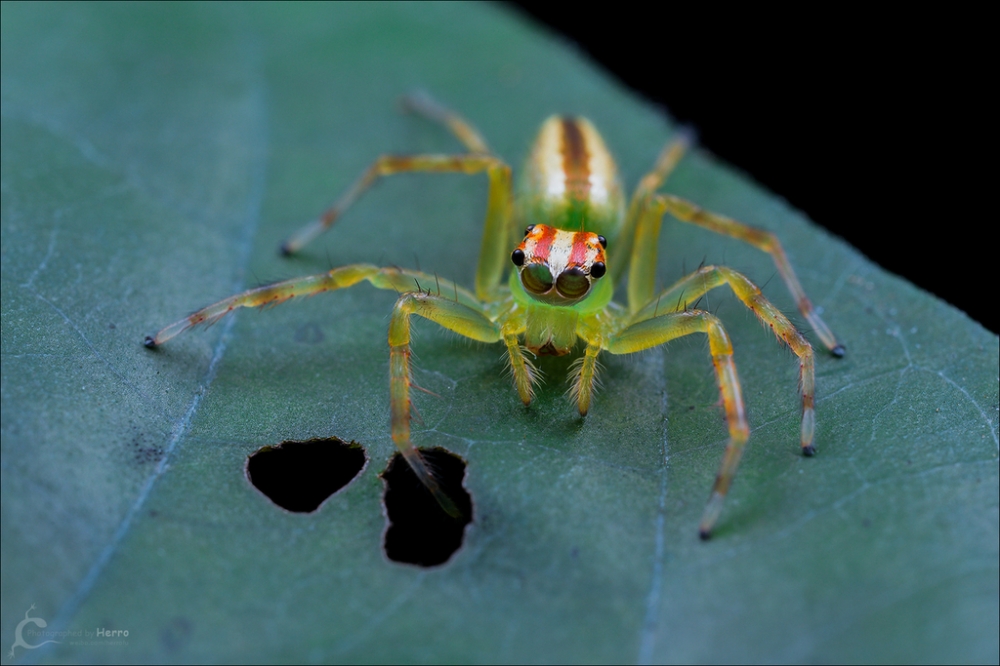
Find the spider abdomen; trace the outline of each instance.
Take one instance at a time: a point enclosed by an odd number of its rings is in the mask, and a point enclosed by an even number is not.
[[[553,115],[544,122],[536,138],[526,163],[516,199],[521,207],[521,218],[527,224],[545,224],[566,231],[586,231],[601,234],[611,240],[615,238],[624,217],[625,201],[615,162],[599,133],[587,119]]]

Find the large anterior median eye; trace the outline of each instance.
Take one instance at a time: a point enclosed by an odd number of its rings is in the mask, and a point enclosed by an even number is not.
[[[578,268],[571,268],[562,272],[558,278],[556,283],[556,287],[560,294],[567,298],[574,299],[582,297],[590,289],[590,284],[585,274]]]
[[[524,268],[521,273],[521,280],[524,287],[529,291],[538,294],[542,294],[547,292],[553,287],[553,281],[551,273],[546,265],[541,263],[535,263]]]

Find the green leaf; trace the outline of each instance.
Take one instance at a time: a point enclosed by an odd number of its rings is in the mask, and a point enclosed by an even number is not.
[[[419,446],[442,446],[466,458],[475,514],[463,547],[445,566],[425,570],[390,562],[382,554],[381,473],[389,458],[386,325],[395,294],[363,286],[262,312],[245,312],[151,352],[140,345],[144,335],[245,286],[360,261],[415,267],[472,284],[487,187],[482,177],[405,175],[383,181],[329,234],[293,260],[276,256],[279,240],[321,210],[381,152],[457,151],[457,143],[433,124],[395,112],[398,94],[424,88],[474,121],[498,153],[517,165],[542,118],[553,112],[585,113],[601,129],[633,187],[672,133],[670,120],[595,70],[571,49],[496,7],[479,5],[2,5],[2,605],[0,639],[11,642],[32,604],[61,644],[13,651],[16,660],[89,661],[998,661],[998,339],[949,306],[886,273],[737,172],[698,150],[686,158],[665,189],[780,235],[809,295],[847,346],[847,358],[818,357],[818,456],[799,456],[796,363],[731,295],[713,292],[704,304],[723,318],[733,339],[754,435],[713,541],[700,543],[695,527],[720,459],[725,433],[706,344],[694,337],[637,357],[605,358],[604,389],[583,421],[563,396],[566,358],[542,365],[549,379],[530,409],[521,407],[496,346],[470,345],[424,321],[417,328],[418,383],[439,396],[420,395]],[[262,445],[331,435],[360,442],[370,459],[360,477],[310,515],[284,512],[250,486],[243,473],[246,456]],[[785,312],[795,311],[767,256],[739,243],[673,222],[663,232],[659,281],[669,283],[704,260],[748,273]],[[128,631],[127,637],[96,636],[97,629]]]

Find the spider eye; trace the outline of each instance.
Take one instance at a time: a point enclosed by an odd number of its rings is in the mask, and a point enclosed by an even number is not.
[[[602,277],[606,274],[606,265],[602,262],[595,262],[592,266],[590,272],[591,277],[598,279]]]
[[[535,227],[535,225],[529,225],[525,228],[524,232],[524,236],[527,236]]]
[[[583,271],[578,268],[573,268],[565,270],[561,273],[556,283],[556,286],[559,293],[567,298],[574,299],[582,297],[590,288],[590,283]]]
[[[515,266],[522,266],[524,262],[525,258],[524,252],[520,249],[516,249],[512,252],[511,259]]]
[[[600,235],[598,237],[598,241],[605,250],[607,247],[607,241],[605,237]]]
[[[546,265],[541,263],[528,265],[521,273],[521,280],[523,285],[528,291],[538,294],[543,294],[551,290],[553,285],[553,281],[551,273]]]

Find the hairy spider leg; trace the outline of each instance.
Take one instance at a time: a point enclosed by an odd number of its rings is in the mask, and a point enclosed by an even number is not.
[[[489,179],[489,190],[485,225],[475,283],[477,295],[484,300],[494,297],[506,266],[511,208],[511,168],[505,163],[492,155],[426,155],[398,156],[386,155],[379,157],[341,197],[316,220],[293,234],[282,246],[282,252],[290,255],[331,227],[350,205],[380,177],[407,172],[463,173],[469,175],[486,171]]]
[[[800,443],[802,454],[809,456],[815,453],[813,442],[815,427],[814,395],[815,391],[814,351],[810,344],[779,309],[769,302],[756,285],[743,275],[727,267],[705,266],[683,278],[664,291],[631,317],[632,324],[653,318],[659,314],[684,310],[708,291],[723,285],[728,285],[736,296],[782,341],[797,355],[800,367],[800,388],[802,404]]]
[[[652,170],[641,179],[629,203],[622,231],[616,243],[609,250],[609,275],[613,283],[617,284],[627,265],[630,269],[630,273],[635,272],[635,266],[630,264],[630,260],[634,260],[633,247],[636,240],[636,228],[644,211],[648,206],[648,200],[664,182],[677,165],[693,141],[693,135],[690,131],[682,129],[680,136],[668,143],[663,149],[657,159]]]
[[[699,534],[704,539],[708,539],[721,510],[724,499],[734,475],[749,435],[749,427],[746,417],[741,390],[733,358],[733,349],[727,333],[718,319],[708,312],[694,310],[659,315],[631,325],[604,343],[604,348],[614,354],[624,354],[637,352],[657,346],[676,338],[696,333],[705,333],[708,337],[710,350],[729,429],[729,437],[722,463],[714,484],[712,492],[699,526]]]
[[[843,357],[845,349],[814,308],[801,285],[777,237],[772,233],[703,209],[688,201],[672,195],[662,194],[652,198],[636,236],[635,252],[655,252],[655,242],[649,244],[645,239],[656,239],[663,212],[668,212],[680,220],[745,242],[760,250],[770,254],[783,280],[801,312],[822,342],[834,356]],[[645,285],[637,288],[637,298],[653,291],[654,270],[646,268],[640,278]],[[645,300],[631,301],[631,276],[629,309],[634,310],[646,304]],[[655,257],[639,261],[641,266],[655,266]]]
[[[451,297],[468,307],[481,309],[481,305],[469,291],[453,282],[427,273],[393,267],[382,268],[369,264],[353,264],[334,269],[326,273],[296,278],[248,290],[225,299],[200,310],[162,329],[154,336],[146,336],[145,345],[151,348],[159,346],[188,329],[200,325],[210,325],[237,308],[273,306],[296,297],[306,297],[351,286],[366,280],[377,288],[393,290],[401,293],[416,290],[418,285],[439,285],[444,298]]]
[[[417,314],[449,330],[477,341],[490,343],[499,341],[502,336],[501,328],[489,319],[482,310],[432,294],[417,291],[402,294],[395,304],[390,321],[389,331],[390,359],[390,402],[392,439],[417,476],[448,514],[456,517],[461,514],[440,487],[410,439],[411,406],[410,395],[411,376],[410,359],[410,317]]]
[[[578,318],[576,334],[587,343],[582,356],[571,364],[569,376],[570,387],[569,395],[576,404],[581,416],[587,416],[593,395],[600,386],[599,372],[601,365],[598,360],[598,356],[605,347],[605,343],[609,336],[620,330],[629,323],[627,314],[621,306],[612,302],[597,312]]]
[[[590,403],[595,389],[600,387],[601,383],[598,376],[599,365],[597,358],[601,350],[599,345],[588,343],[582,356],[573,363],[570,371],[571,381],[570,396],[577,405],[580,416],[586,416],[589,410]]]
[[[529,406],[535,395],[534,387],[540,379],[540,374],[532,361],[525,353],[525,348],[520,344],[519,337],[527,330],[526,318],[521,310],[513,307],[509,303],[498,320],[502,336],[507,349],[506,356],[512,377],[520,398],[525,406]]]

